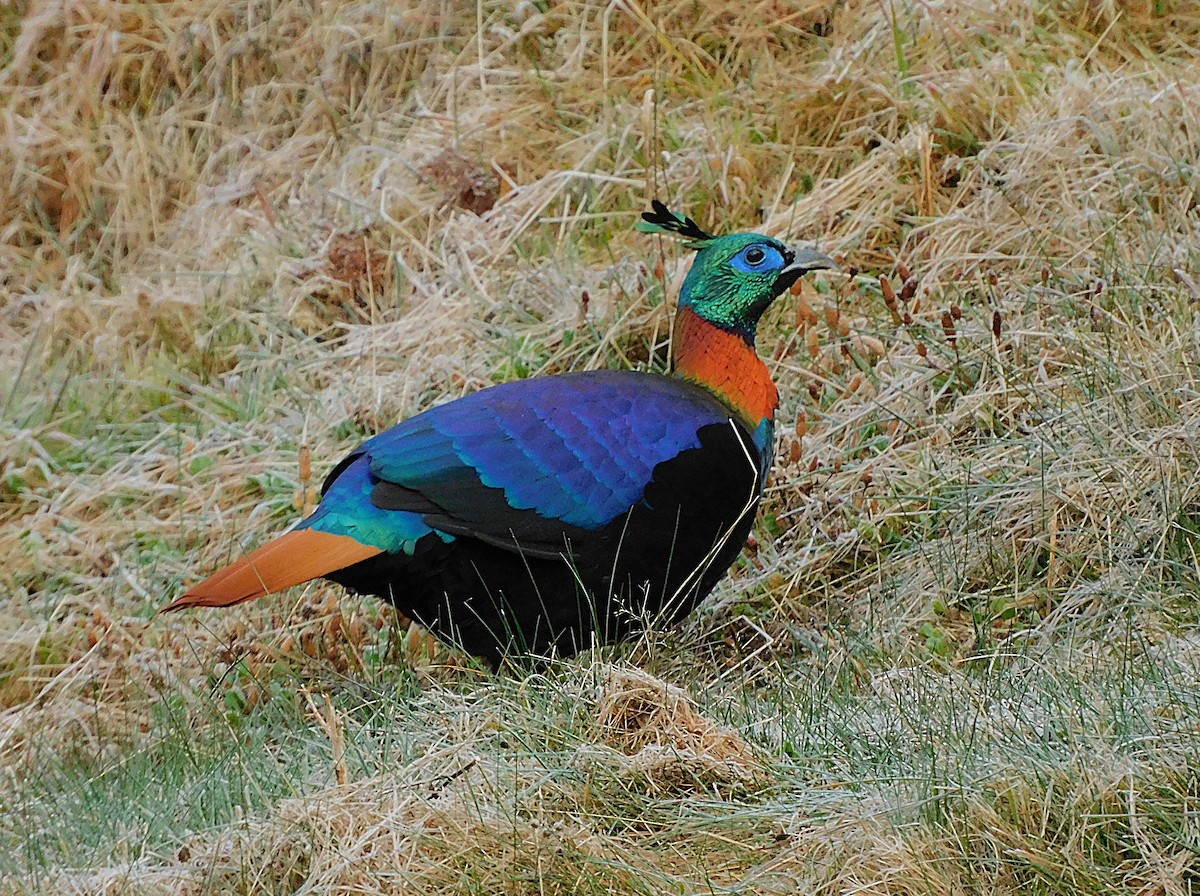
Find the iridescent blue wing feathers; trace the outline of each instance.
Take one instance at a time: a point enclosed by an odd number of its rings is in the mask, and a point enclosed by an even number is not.
[[[512,543],[514,532],[548,550],[561,550],[564,525],[581,530],[597,529],[629,510],[641,497],[657,465],[699,445],[697,433],[703,426],[727,420],[728,411],[704,390],[679,381],[630,372],[598,371],[508,383],[420,414],[365,443],[359,451],[368,461],[373,484],[369,500],[375,507],[421,514],[427,525],[451,534],[469,534],[496,543]],[[335,480],[328,492],[339,490]]]

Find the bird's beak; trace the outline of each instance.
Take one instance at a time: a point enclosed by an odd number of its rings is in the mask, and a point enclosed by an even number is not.
[[[811,247],[803,246],[790,246],[793,256],[790,263],[778,273],[774,286],[774,290],[776,297],[780,295],[791,287],[801,276],[816,270],[827,270],[840,271],[840,267],[833,259]]]
[[[811,247],[801,246],[791,246],[794,256],[791,263],[781,271],[781,274],[793,274],[798,277],[815,270],[827,270],[840,271],[840,267],[833,259]]]

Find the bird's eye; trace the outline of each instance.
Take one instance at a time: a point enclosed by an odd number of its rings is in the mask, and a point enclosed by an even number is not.
[[[743,248],[732,258],[731,263],[736,270],[744,274],[759,276],[781,269],[784,265],[783,257],[780,252],[769,244],[754,243]]]

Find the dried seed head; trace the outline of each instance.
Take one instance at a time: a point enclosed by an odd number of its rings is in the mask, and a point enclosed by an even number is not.
[[[948,341],[952,346],[956,345],[957,335],[952,314],[948,311],[943,311],[941,318],[941,324],[945,335]]]
[[[343,631],[344,621],[341,611],[336,611],[326,620],[325,631],[326,635],[331,637],[340,635]]]
[[[818,334],[816,330],[811,328],[806,331],[805,336],[806,346],[811,356],[814,360],[818,358],[820,351],[820,344]]]
[[[302,633],[300,641],[301,649],[308,657],[315,658],[319,655],[320,651],[319,637],[315,631],[308,629]]]
[[[890,282],[884,275],[880,275],[879,280],[880,286],[886,306],[890,309],[895,309],[897,304],[897,299],[896,294]]]

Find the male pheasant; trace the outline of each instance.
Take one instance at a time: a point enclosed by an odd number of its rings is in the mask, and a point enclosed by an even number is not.
[[[293,528],[197,585],[166,608],[232,605],[319,577],[383,598],[445,640],[497,664],[503,657],[565,655],[624,636],[644,625],[678,620],[709,592],[740,553],[752,525],[772,458],[777,389],[754,348],[757,322],[767,308],[803,274],[837,265],[815,249],[793,247],[754,232],[715,236],[656,201],[637,229],[682,236],[697,254],[681,290],[672,341],[673,375],[606,370],[551,375],[497,385],[422,412],[361,444],[327,476],[318,508]]]

